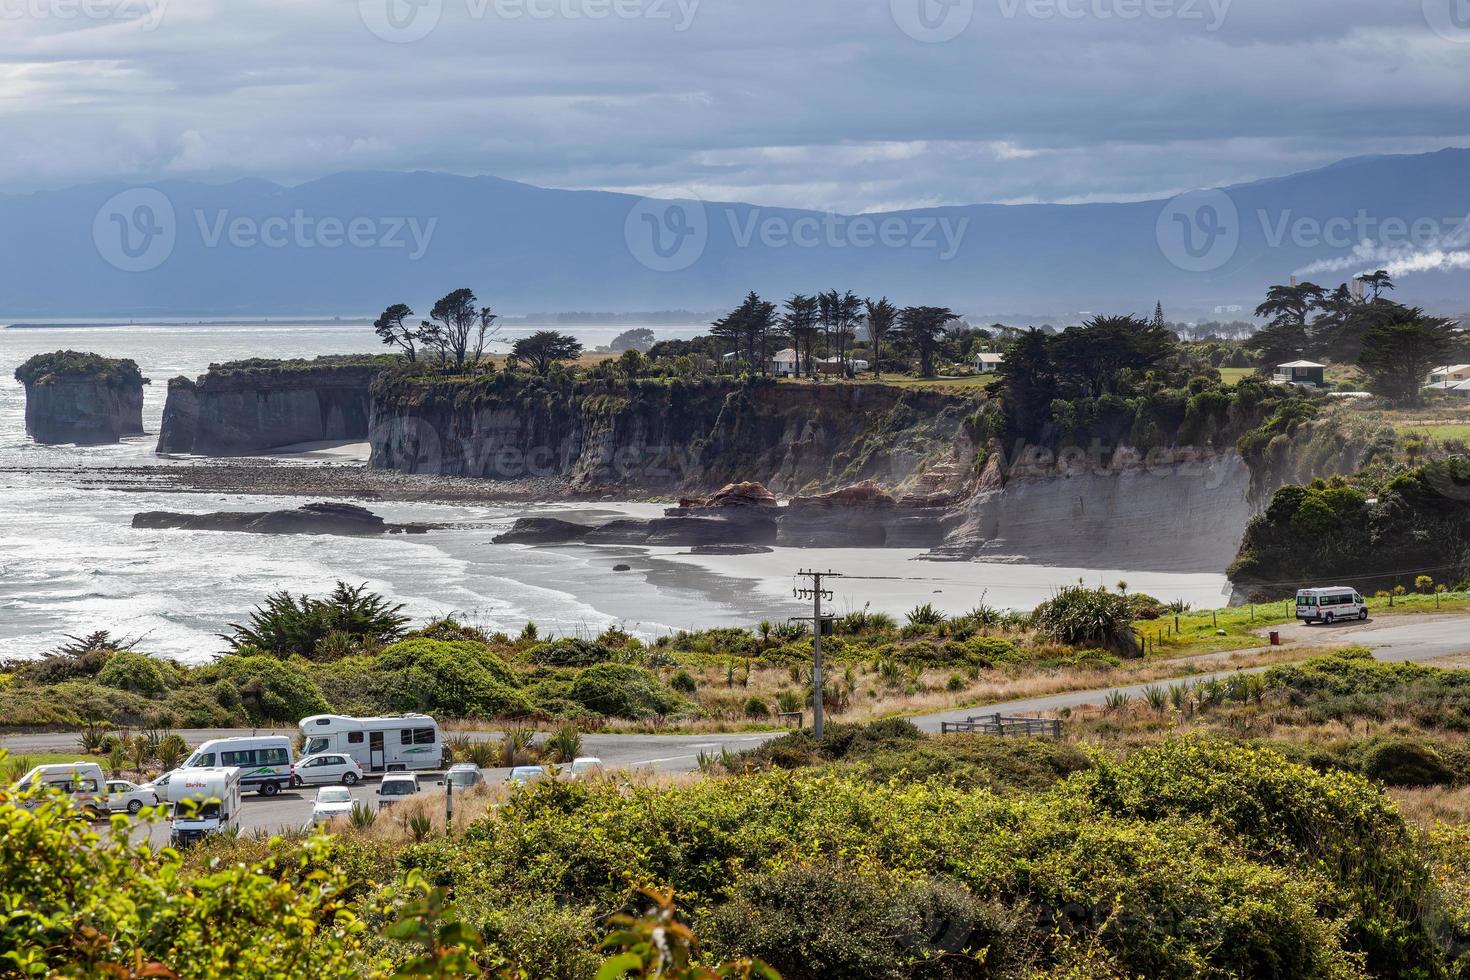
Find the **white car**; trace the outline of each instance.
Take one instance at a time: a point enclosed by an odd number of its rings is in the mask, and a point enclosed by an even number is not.
[[[149,792],[158,800],[163,800],[167,798],[167,787],[172,776],[179,770],[175,769],[163,773],[146,783],[140,785],[139,789]]]
[[[605,768],[601,758],[587,756],[575,758],[570,767],[571,778],[576,778],[601,774]]]
[[[383,809],[391,805],[417,793],[419,789],[417,777],[411,773],[389,773],[383,777],[376,794],[376,799],[379,809]]]
[[[337,753],[322,753],[305,757],[296,763],[294,772],[297,781],[304,785],[316,785],[340,783],[350,787],[361,781],[363,774],[360,763],[350,756]]]
[[[125,780],[110,780],[106,783],[110,809],[115,812],[124,810],[131,814],[137,814],[145,807],[152,807],[158,805],[160,799],[152,784],[141,786]]]
[[[456,792],[462,792],[484,784],[485,780],[480,770],[473,763],[459,763],[452,766],[446,774],[445,782]]]
[[[319,790],[313,806],[311,821],[313,826],[350,814],[355,804],[351,791],[346,786],[327,786]]]
[[[508,777],[508,782],[512,784],[524,785],[543,778],[546,774],[546,770],[539,766],[522,766],[513,768]]]

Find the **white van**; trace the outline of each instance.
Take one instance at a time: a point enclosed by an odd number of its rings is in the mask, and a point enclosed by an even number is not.
[[[166,789],[168,802],[172,804],[171,842],[176,845],[189,845],[208,835],[238,827],[241,798],[242,775],[240,768],[183,768],[175,772]]]
[[[204,743],[189,756],[181,768],[239,768],[241,776],[241,785],[245,791],[256,790],[260,795],[270,797],[291,786],[294,780],[292,742],[286,735],[269,735],[210,740]]]
[[[77,761],[72,763],[39,765],[28,771],[16,784],[16,789],[20,791],[28,790],[37,782],[66,794],[78,809],[94,818],[98,818],[110,812],[110,800],[104,775],[100,765],[94,762]],[[37,801],[28,801],[27,806],[34,806]]]
[[[1308,622],[1321,622],[1327,624],[1343,620],[1367,620],[1369,615],[1365,600],[1355,589],[1347,587],[1329,587],[1299,590],[1297,594],[1296,618]]]
[[[301,720],[299,727],[305,739],[304,756],[327,752],[345,753],[355,759],[365,772],[374,773],[435,769],[442,768],[444,751],[439,726],[433,718],[422,714],[406,714],[394,716],[356,718],[348,716],[318,715]]]

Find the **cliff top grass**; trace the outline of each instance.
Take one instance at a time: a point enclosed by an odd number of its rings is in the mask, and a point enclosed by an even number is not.
[[[208,371],[211,376],[221,377],[239,374],[266,375],[276,375],[348,368],[375,368],[384,369],[406,363],[400,354],[345,354],[341,355],[322,355],[314,358],[284,359],[255,358],[211,364]]]
[[[148,382],[133,359],[109,358],[95,353],[66,350],[34,355],[18,367],[13,376],[24,385],[41,385],[71,381],[95,381],[117,387],[140,387]]]

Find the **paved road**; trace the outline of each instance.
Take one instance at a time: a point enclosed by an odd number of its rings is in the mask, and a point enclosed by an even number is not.
[[[1470,652],[1470,615],[1426,615],[1329,626],[1290,625],[1279,628],[1288,642],[1301,647],[1358,644],[1371,648],[1379,659],[1391,661],[1423,661]],[[588,735],[583,738],[583,754],[600,757],[609,768],[644,769],[667,773],[695,771],[699,754],[746,750],[780,733],[739,733],[702,735]],[[938,732],[943,721],[959,721],[971,716],[998,711],[1010,714],[1047,713],[1063,708],[1100,703],[1109,692],[1122,691],[1133,697],[1141,696],[1149,682],[1024,699],[920,716],[911,719],[924,731]],[[280,794],[271,800],[250,794],[246,799],[242,823],[243,831],[299,828],[307,822],[316,793],[315,787]],[[0,746],[16,754],[72,751],[78,746],[75,733],[42,733],[0,737]],[[192,746],[211,738],[250,734],[249,730],[188,730],[180,732]],[[1267,670],[1261,667],[1192,674],[1192,681]],[[371,781],[354,789],[354,797],[370,802],[377,782]],[[505,781],[509,769],[485,770],[489,782]],[[498,738],[494,732],[465,733],[478,741]],[[155,827],[152,836],[160,843],[167,839],[166,827]],[[281,733],[295,736],[295,729],[279,729]]]
[[[1299,623],[1277,628],[1286,642],[1304,647],[1315,646],[1362,645],[1372,650],[1378,659],[1388,661],[1426,661],[1470,652],[1470,617],[1458,615],[1415,616],[1411,619],[1398,617],[1328,626]],[[922,716],[912,719],[923,731],[938,732],[943,722],[963,721],[972,716],[998,712],[1018,715],[1053,712],[1065,707],[1072,708],[1100,703],[1110,692],[1122,692],[1132,697],[1141,696],[1147,687],[1178,683],[1175,679],[1073,692],[1005,702]],[[1234,673],[1262,673],[1270,667],[1254,667],[1198,673],[1189,677],[1190,682],[1227,677]],[[1227,657],[1246,651],[1233,651],[1219,656]]]

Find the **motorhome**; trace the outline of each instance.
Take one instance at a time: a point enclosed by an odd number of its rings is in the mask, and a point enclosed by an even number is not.
[[[365,771],[372,773],[434,769],[442,768],[444,752],[439,726],[433,718],[422,714],[406,714],[393,716],[359,718],[335,715],[318,715],[303,719],[298,725],[305,739],[304,755],[314,755],[326,752],[345,753],[355,759]]]
[[[67,795],[75,807],[92,816],[99,817],[109,812],[110,807],[107,787],[101,767],[95,762],[76,761],[72,763],[50,764],[39,765],[29,770],[17,783],[17,789],[22,791],[30,789],[37,781],[47,788],[53,788]],[[31,800],[25,805],[34,806],[37,801]]]
[[[1369,614],[1364,598],[1355,589],[1348,587],[1327,587],[1300,590],[1297,594],[1297,604],[1296,618],[1308,622],[1319,622],[1327,624],[1344,620],[1366,620]]]
[[[167,799],[171,806],[171,842],[177,845],[189,845],[208,835],[238,827],[241,798],[242,774],[239,768],[185,768],[176,771],[166,788]]]
[[[209,740],[198,747],[183,764],[183,768],[238,768],[241,772],[241,785],[245,791],[253,790],[268,797],[290,787],[294,780],[292,740],[282,734]]]

